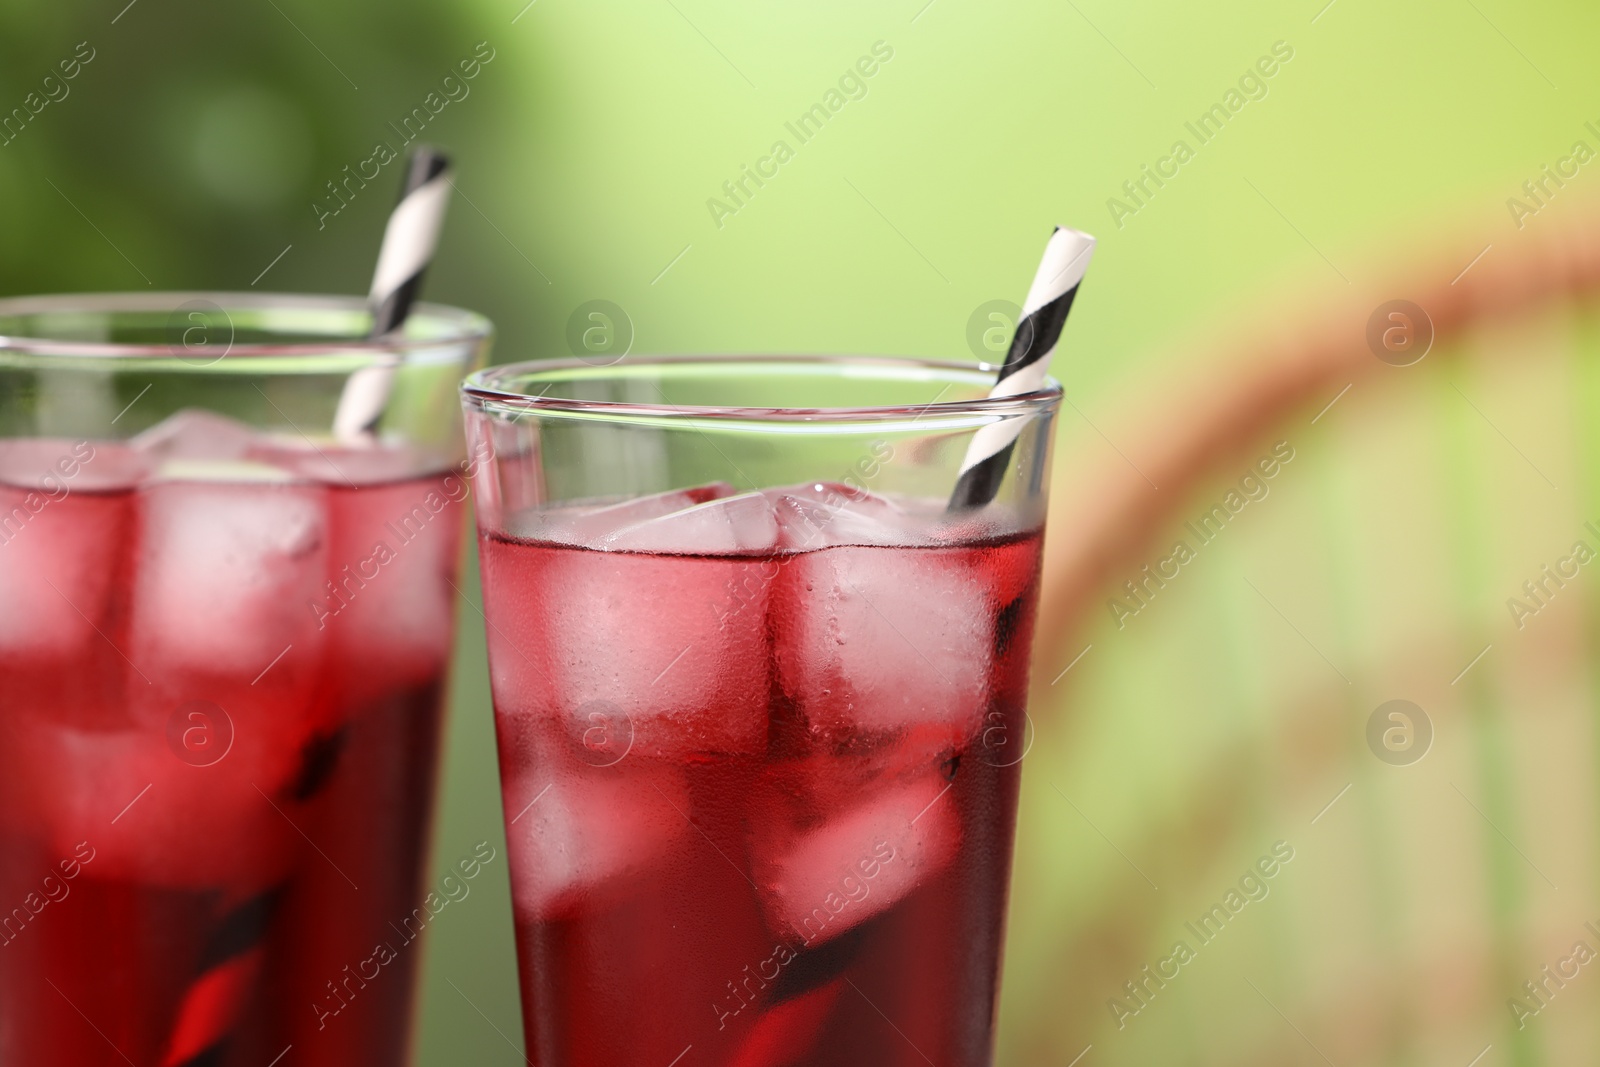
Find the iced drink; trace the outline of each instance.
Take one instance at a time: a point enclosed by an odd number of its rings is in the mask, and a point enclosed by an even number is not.
[[[1038,525],[947,514],[943,500],[872,493],[852,484],[810,483],[741,493],[722,483],[628,499],[517,509],[495,504],[479,514],[489,645],[529,1057],[539,1067],[781,1067],[864,1064],[975,1067],[989,1062],[1041,542]]]
[[[454,573],[465,486],[458,469],[402,448],[337,449],[288,435],[267,435],[205,411],[182,411],[129,441],[0,439],[0,1063],[57,1067],[266,1064],[293,1045],[285,1065],[394,1065],[403,1062],[420,925],[415,917],[434,781],[441,687],[451,643]]]

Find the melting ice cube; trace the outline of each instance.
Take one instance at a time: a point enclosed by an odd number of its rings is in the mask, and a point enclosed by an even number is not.
[[[211,766],[196,766],[177,757],[163,729],[80,730],[35,717],[14,724],[0,772],[8,774],[14,812],[26,812],[34,821],[30,831],[48,834],[52,853],[68,857],[84,841],[94,850],[94,859],[84,870],[92,877],[154,887],[213,889],[240,895],[257,892],[280,881],[305,845],[294,828],[266,799],[298,762],[298,749],[261,734],[241,729],[226,756]],[[232,712],[239,721],[271,722],[235,704]]]
[[[628,759],[613,767],[591,767],[566,761],[533,759],[506,782],[504,797],[514,902],[523,917],[542,919],[582,905],[592,896],[627,890],[626,880],[650,870],[687,843],[689,794],[681,774],[669,766]]]
[[[598,546],[611,550],[698,555],[772,550],[777,545],[777,528],[771,503],[763,493],[753,492],[723,497],[631,523],[598,535]]]
[[[0,486],[0,654],[15,653],[35,660],[85,658],[85,646],[104,641],[96,627],[107,628],[113,582],[131,530],[128,518],[131,508],[126,495],[68,495],[52,498],[40,492]]]
[[[780,937],[796,939],[810,947],[822,944],[895,905],[953,861],[961,841],[952,783],[932,768],[880,787],[852,805],[825,818],[821,825],[795,829],[763,821],[752,826],[752,864],[769,925]]]
[[[312,606],[321,596],[327,568],[328,538],[325,489],[313,486],[175,481],[152,484],[141,495],[141,540],[136,572],[132,627],[133,659],[146,673],[176,667],[255,677],[289,646],[299,642],[308,653],[319,628]]]
[[[634,498],[611,504],[557,509],[546,514],[550,523],[545,538],[575,545],[595,545],[601,548],[606,537],[628,527],[674,514],[699,505],[734,495],[733,488],[725,483],[713,483],[703,486],[671,491]]]
[[[841,546],[805,553],[786,563],[774,585],[771,609],[779,679],[785,691],[797,701],[812,731],[832,735],[860,732],[921,734],[933,745],[958,745],[975,733],[983,716],[993,643],[994,608],[987,591],[959,549]]]
[[[132,438],[129,443],[135,449],[157,460],[182,459],[216,461],[243,459],[259,439],[258,431],[246,424],[203,409],[182,409]]]
[[[575,738],[591,728],[584,709],[598,706],[619,709],[638,753],[676,758],[698,752],[757,753],[765,748],[770,654],[766,625],[767,597],[776,565],[759,557],[703,557],[691,554],[770,551],[777,538],[769,504],[760,494],[743,494],[694,505],[598,535],[608,550],[488,541],[483,548],[486,584],[499,590],[489,614],[492,674],[497,707],[504,713],[564,718]]]
[[[330,512],[329,585],[324,585],[312,612],[341,670],[341,701],[354,712],[374,698],[408,685],[425,684],[437,679],[449,654],[457,593],[453,585],[463,514],[464,482],[436,476],[353,490],[333,484],[327,490]]]
[[[784,548],[801,551],[839,545],[909,545],[927,541],[925,521],[918,529],[918,520],[883,497],[838,483],[819,482],[766,491],[773,504]]]

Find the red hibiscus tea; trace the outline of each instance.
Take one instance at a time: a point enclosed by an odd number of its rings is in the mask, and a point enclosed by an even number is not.
[[[166,1067],[397,1067],[407,1060],[417,941],[433,914],[423,879],[467,485],[456,387],[486,350],[490,324],[469,312],[425,304],[377,341],[365,299],[304,295],[142,292],[0,299],[0,1064]],[[351,409],[360,425],[335,425]]]
[[[398,450],[344,452],[262,439],[243,426],[207,413],[183,412],[129,443],[36,439],[0,443],[0,1018],[0,1062],[56,1065],[265,1063],[292,1044],[296,1064],[400,1064],[405,1056],[421,875],[438,743],[441,684],[451,646],[455,567],[465,482]]]
[[[845,1064],[975,1067],[989,1064],[1020,766],[1028,744],[1025,703],[1057,385],[992,399],[993,371],[968,365],[875,357],[759,356],[596,358],[512,365],[472,374],[463,388],[469,442],[492,457],[474,475],[492,681],[528,1055],[538,1067],[834,1067]],[[1005,445],[985,462],[983,492],[955,492],[978,437]]]
[[[1023,736],[1029,648],[1040,553],[1039,530],[946,516],[943,501],[877,495],[847,484],[809,483],[742,494],[721,483],[609,503],[479,515],[490,652],[529,1056],[540,1067],[690,1064],[759,1067],[856,1064],[973,1067],[988,1062]]]

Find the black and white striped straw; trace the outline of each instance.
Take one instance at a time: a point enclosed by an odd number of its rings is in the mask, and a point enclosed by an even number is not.
[[[285,887],[278,886],[240,904],[219,923],[180,1004],[161,1067],[208,1067],[221,1062],[236,1023],[256,989],[270,918]],[[388,222],[370,294],[373,338],[383,337],[403,325],[420,291],[423,277],[436,247],[450,188],[447,156],[421,145],[411,153],[401,197]],[[366,439],[387,402],[396,369],[392,363],[361,368],[347,380],[334,420],[334,432],[343,441]],[[306,801],[321,790],[343,738],[334,734],[334,739],[316,738],[303,756],[307,766],[295,788],[295,800]]]
[[[199,960],[194,977],[180,1001],[160,1067],[216,1067],[224,1062],[239,1019],[261,991],[260,978],[267,958],[266,942],[276,910],[288,887],[285,882],[235,904],[215,926]],[[301,750],[301,768],[288,793],[292,801],[303,804],[315,798],[327,786],[345,743],[346,733],[343,727],[333,733],[313,736]]]
[[[435,252],[452,186],[447,156],[428,146],[418,146],[410,153],[401,196],[388,221],[369,294],[372,317],[371,338],[381,338],[401,328],[419,296],[426,270]],[[363,368],[351,376],[346,385],[334,419],[334,435],[345,441],[361,440],[372,430],[388,399],[395,371],[393,364]]]
[[[1019,316],[1016,330],[990,397],[997,398],[1031,393],[1042,386],[1069,312],[1085,274],[1095,246],[1095,239],[1086,233],[1058,226],[1049,240]],[[997,494],[1025,420],[1013,418],[986,425],[973,436],[948,506],[950,511],[974,510],[991,502]]]

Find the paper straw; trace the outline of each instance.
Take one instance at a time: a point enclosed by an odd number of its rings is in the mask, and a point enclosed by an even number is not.
[[[1086,233],[1058,226],[1049,240],[1023,306],[1012,342],[989,397],[998,398],[1030,393],[1042,387],[1065,322],[1090,261],[1096,240]],[[984,426],[972,438],[948,507],[950,511],[977,509],[991,502],[997,494],[1025,420],[1013,417]]]
[[[368,297],[373,319],[370,337],[381,338],[402,327],[420,292],[424,276],[434,254],[451,188],[448,157],[430,147],[420,145],[411,152],[400,198],[388,221]],[[334,418],[333,431],[341,441],[358,442],[368,437],[388,400],[395,373],[393,362],[361,368],[348,379]]]
[[[161,1067],[196,1067],[214,1062],[255,987],[264,952],[263,944],[269,921],[283,887],[279,886],[248,900],[229,913],[218,926],[200,961],[199,973],[184,993]],[[410,156],[400,199],[388,221],[369,296],[373,321],[371,336],[378,339],[402,327],[414,304],[437,244],[450,189],[447,157],[428,146],[418,146]],[[334,420],[335,435],[342,441],[365,441],[387,402],[395,372],[395,363],[361,368],[347,380]],[[314,777],[298,799],[304,800],[319,791],[327,777]]]

